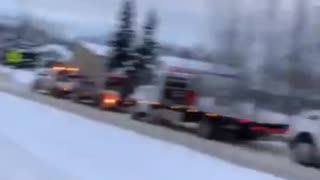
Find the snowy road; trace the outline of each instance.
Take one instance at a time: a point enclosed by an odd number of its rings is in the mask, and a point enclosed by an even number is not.
[[[109,112],[104,112],[82,105],[74,104],[68,101],[55,99],[45,96],[30,93],[25,87],[15,83],[6,82],[5,78],[0,79],[0,91],[7,92],[18,96],[45,104],[51,105],[55,107],[66,111],[73,112],[82,116],[104,124],[117,126],[123,129],[127,129],[151,137],[182,145],[188,148],[205,153],[213,157],[218,157],[236,164],[258,170],[274,174],[291,180],[318,180],[320,176],[320,171],[316,169],[304,167],[293,163],[288,159],[287,150],[284,144],[259,142],[251,143],[243,145],[235,145],[213,141],[208,141],[197,137],[189,133],[174,131],[169,129],[130,120],[127,115],[120,114]]]
[[[16,158],[22,162],[26,162],[26,158],[33,157],[49,164],[60,172],[66,172],[76,178],[86,180],[92,179],[96,180],[115,179],[123,180],[178,179],[190,180],[214,178],[257,180],[281,180],[274,176],[237,166],[215,158],[190,150],[181,146],[143,136],[130,131],[121,129],[113,126],[100,123],[66,112],[61,111],[48,106],[2,93],[0,93],[1,102],[0,107],[1,112],[0,141],[2,149],[7,153],[22,149],[30,154],[25,154],[21,152],[16,152]],[[52,179],[52,177],[35,177],[40,173],[53,173],[43,166],[37,166],[30,164],[28,168],[24,167],[22,172],[17,172],[19,176],[18,179]],[[21,148],[15,148],[7,142],[1,140],[5,136]],[[70,179],[70,177],[63,177],[61,175],[58,179]],[[18,165],[12,164],[10,170],[14,169]],[[12,146],[13,150],[5,149]],[[30,171],[38,168],[39,171]],[[4,162],[0,167],[4,168]],[[23,172],[29,173],[27,176]],[[31,172],[33,176],[29,175]],[[12,159],[7,157],[8,160]]]

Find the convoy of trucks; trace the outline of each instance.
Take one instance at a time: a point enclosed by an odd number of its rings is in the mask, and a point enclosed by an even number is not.
[[[267,113],[267,117],[260,112],[268,112],[266,99],[279,98],[264,92],[256,93],[245,80],[237,69],[222,65],[174,57],[161,57],[155,68],[152,80],[148,83],[135,86],[126,71],[121,70],[109,72],[100,67],[98,62],[92,63],[97,66],[80,66],[59,64],[39,69],[31,90],[39,92],[45,92],[60,98],[69,98],[77,103],[84,102],[93,104],[103,110],[125,110],[131,114],[132,119],[146,121],[155,124],[169,123],[176,125],[192,124],[196,126],[198,136],[208,139],[235,140],[263,140],[275,137],[287,137],[293,160],[304,164],[318,162],[318,154],[317,147],[320,113],[318,111],[314,111],[293,117],[288,114],[274,115]],[[292,127],[289,132],[289,118],[302,120],[291,122]]]
[[[85,68],[86,66],[79,67],[55,66],[44,71],[40,71],[39,75],[34,84],[34,89],[48,90],[52,94],[58,97],[65,97],[66,95],[75,102],[89,102],[103,110],[122,110],[129,111],[133,119],[142,119],[154,123],[171,123],[175,124],[192,123],[196,124],[198,135],[205,138],[227,138],[248,140],[252,140],[278,134],[286,134],[288,129],[288,125],[282,121],[273,121],[275,120],[257,118],[256,103],[254,97],[250,96],[249,88],[243,85],[244,83],[236,69],[226,66],[193,60],[174,57],[168,57],[162,56],[155,71],[151,83],[138,86],[134,88],[132,81],[125,71],[116,71],[108,72],[104,70],[92,72]],[[97,66],[92,69],[99,69]]]

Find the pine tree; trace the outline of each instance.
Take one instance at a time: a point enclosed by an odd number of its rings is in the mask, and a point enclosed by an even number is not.
[[[114,69],[118,68],[125,67],[128,62],[132,60],[132,44],[134,40],[135,36],[135,33],[133,29],[134,7],[134,1],[130,0],[124,0],[122,9],[120,13],[120,23],[118,31],[114,33],[114,35],[110,43],[112,50],[110,58],[107,64],[109,70],[110,69]]]
[[[155,11],[150,11],[147,15],[145,23],[143,27],[142,43],[140,44],[136,50],[137,54],[137,61],[135,65],[135,68],[139,77],[139,81],[145,82],[150,80],[150,74],[152,70],[149,65],[154,65],[157,57],[157,43],[155,39],[155,31],[157,27],[158,23],[157,15]]]

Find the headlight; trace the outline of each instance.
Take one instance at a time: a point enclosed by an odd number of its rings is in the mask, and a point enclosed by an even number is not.
[[[114,104],[118,101],[115,99],[104,99],[104,103],[107,104]]]
[[[119,97],[118,96],[110,95],[106,95],[103,100],[104,104],[111,105],[112,105],[116,104],[119,99]]]

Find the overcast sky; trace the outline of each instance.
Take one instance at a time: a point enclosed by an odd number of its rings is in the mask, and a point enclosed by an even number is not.
[[[37,17],[41,17],[60,24],[65,24],[64,31],[70,35],[91,35],[100,34],[108,31],[112,31],[115,25],[122,0],[1,0],[0,14],[5,14],[9,13],[11,15],[23,12]],[[160,22],[160,27],[158,35],[159,38],[164,41],[173,41],[179,44],[191,45],[203,41],[206,30],[206,16],[208,12],[205,5],[205,0],[136,0],[138,12],[137,11],[138,21],[141,22],[142,18],[146,11],[152,8],[158,11]]]
[[[61,30],[69,36],[84,35],[100,35],[114,30],[122,0],[0,0],[0,15],[6,15],[13,16],[23,12],[38,18],[40,17],[64,26],[59,26],[58,30]],[[136,0],[138,21],[140,22],[148,9],[156,9],[158,12],[160,23],[158,38],[163,41],[173,42],[178,44],[191,45],[202,43],[207,43],[210,39],[208,33],[210,26],[208,22],[210,10],[218,11],[222,9],[219,5],[213,8],[211,2],[224,2],[227,0]],[[262,3],[257,4],[257,0],[242,0],[250,2],[251,6],[256,9]],[[282,0],[284,7],[296,0]],[[319,0],[312,0],[319,3]],[[50,25],[49,29],[53,29]]]

